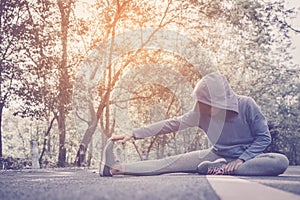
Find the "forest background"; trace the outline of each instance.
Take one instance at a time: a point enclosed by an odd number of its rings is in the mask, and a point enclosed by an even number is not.
[[[283,153],[288,156],[291,165],[298,165],[300,161],[300,120],[299,115],[300,65],[295,58],[295,37],[300,31],[294,23],[300,10],[288,1],[237,0],[159,0],[136,1],[132,0],[2,0],[0,10],[0,146],[1,169],[17,169],[31,166],[32,147],[37,144],[40,167],[91,166],[98,166],[103,145],[110,136],[120,134],[129,133],[134,128],[164,119],[181,115],[192,107],[193,102],[190,95],[194,86],[201,77],[212,70],[208,67],[211,62],[215,63],[219,71],[227,77],[236,93],[253,97],[261,107],[262,111],[267,117],[273,141],[266,151]],[[117,144],[115,153],[121,161],[128,161],[161,158],[172,155],[209,147],[209,142],[201,129],[191,128],[187,130],[156,136],[124,145]],[[200,66],[200,73],[196,72]]]

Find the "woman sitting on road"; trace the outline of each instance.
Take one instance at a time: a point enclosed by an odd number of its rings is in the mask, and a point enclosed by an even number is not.
[[[127,175],[157,175],[177,172],[221,175],[264,176],[275,176],[281,174],[287,169],[289,162],[286,156],[275,153],[262,153],[270,143],[271,139],[266,120],[257,104],[252,98],[235,94],[231,88],[226,78],[218,72],[213,72],[203,77],[198,83],[193,91],[192,95],[195,100],[195,104],[192,110],[182,116],[171,119],[165,120],[140,128],[133,130],[132,134],[126,135],[114,136],[108,140],[108,142],[104,149],[100,166],[100,176]],[[142,161],[131,163],[119,163],[115,162],[113,152],[114,141],[120,141],[123,143],[133,139],[141,139],[159,134],[165,134],[195,126],[204,130],[212,145],[210,149],[195,151],[169,157],[163,159]]]

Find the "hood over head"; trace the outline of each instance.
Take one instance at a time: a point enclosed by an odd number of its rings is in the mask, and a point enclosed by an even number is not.
[[[233,111],[237,113],[238,113],[238,101],[237,96],[232,89],[229,84],[226,78],[218,72],[215,72],[208,74],[201,79],[197,84],[193,91],[192,96],[195,100],[213,107],[221,109]]]

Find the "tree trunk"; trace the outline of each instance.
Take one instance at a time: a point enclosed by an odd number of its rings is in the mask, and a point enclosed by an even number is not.
[[[39,162],[41,169],[42,167],[42,162],[43,156],[47,148],[46,149],[47,143],[47,142],[49,139],[50,132],[52,128],[54,121],[56,118],[56,116],[54,116],[50,122],[50,123],[46,132],[45,133],[43,145],[43,148],[41,154],[39,158]]]
[[[68,31],[69,21],[69,17],[71,9],[71,6],[73,2],[72,0],[66,1],[58,0],[57,3],[60,11],[61,17],[61,33],[62,51],[62,55],[60,64],[59,69],[60,73],[59,88],[59,104],[58,111],[59,113],[58,118],[59,140],[59,144],[58,167],[64,167],[66,160],[66,150],[65,146],[66,130],[66,120],[67,108],[69,101],[70,80],[69,75],[67,69],[67,61],[68,57],[67,53]]]
[[[4,104],[2,103],[0,103],[0,169],[2,169],[2,158],[3,154],[2,149],[2,117]]]
[[[92,166],[91,165],[91,161],[93,156],[93,138],[89,144],[88,150],[88,154],[86,162],[88,167]]]
[[[59,137],[59,150],[58,161],[58,165],[59,167],[63,167],[65,166],[66,156],[66,149],[64,145],[65,145],[65,138],[66,134],[65,123],[65,112],[64,112],[60,110],[59,113],[60,113],[58,117],[58,121]]]
[[[75,164],[78,166],[82,166],[83,163],[85,163],[86,154],[87,148],[97,127],[98,121],[99,121],[99,117],[96,114],[92,100],[89,100],[89,111],[91,118],[92,119],[88,122],[88,127],[85,132],[82,140],[76,155]]]

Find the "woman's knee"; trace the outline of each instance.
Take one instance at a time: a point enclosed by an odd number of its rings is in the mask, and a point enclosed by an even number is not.
[[[282,154],[274,153],[264,153],[266,154],[261,154],[250,160],[245,162],[237,171],[237,175],[251,175],[276,176],[283,173],[284,173],[287,168],[289,164],[289,162],[286,156]]]
[[[259,155],[259,157],[263,157],[267,158],[266,157],[271,159],[275,162],[277,163],[275,164],[282,164],[282,165],[287,167],[289,165],[289,161],[287,157],[283,154],[275,153],[267,153]]]
[[[289,161],[287,157],[283,154],[277,154],[276,156],[277,160],[277,164],[279,167],[280,165],[283,170],[282,174],[286,169],[287,169],[289,165]]]
[[[289,165],[289,161],[287,157],[283,154],[275,153],[265,153],[267,154],[262,154],[262,157],[270,159],[271,164],[272,162],[272,167],[275,172],[276,170],[276,174],[282,174],[287,169]]]

